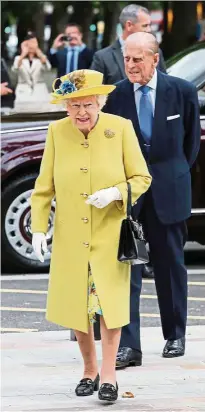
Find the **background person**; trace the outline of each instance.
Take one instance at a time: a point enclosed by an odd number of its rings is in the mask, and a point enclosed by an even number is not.
[[[11,84],[10,77],[9,75],[7,66],[4,59],[2,57],[1,59],[1,85],[0,89],[1,103],[1,111],[3,111],[8,108],[10,109],[14,107],[14,103],[15,95],[14,90]]]
[[[21,45],[21,54],[15,58],[12,68],[13,71],[17,73],[18,77],[16,90],[15,111],[27,111],[29,110],[36,111],[40,110],[44,111],[48,110],[48,104],[50,96],[43,76],[44,72],[50,70],[51,66],[47,58],[39,48],[37,39],[34,33],[30,32],[26,37],[25,41]]]
[[[111,45],[101,50],[97,51],[94,55],[93,61],[91,67],[91,69],[100,71],[104,76],[104,84],[114,84],[122,80],[126,77],[124,64],[123,53],[123,46],[125,41],[129,35],[134,33],[141,32],[151,32],[151,18],[148,10],[144,7],[135,4],[131,4],[122,9],[119,19],[122,27],[122,36],[118,39]],[[159,50],[159,61],[157,67],[161,72],[166,72],[166,69],[164,60],[163,55],[161,50]]]
[[[54,41],[51,49],[50,50],[50,61],[53,67],[57,68],[57,77],[60,77],[68,73],[78,69],[88,69],[92,62],[93,55],[93,51],[86,46],[82,39],[83,37],[82,30],[80,26],[74,23],[71,23],[66,26],[64,33],[59,34]]]
[[[150,249],[151,258],[154,268],[155,280],[164,339],[167,341],[163,350],[163,356],[169,358],[185,355],[185,339],[187,315],[187,272],[184,262],[184,252],[183,248],[187,237],[186,220],[191,214],[191,182],[190,169],[196,159],[200,144],[200,124],[199,107],[196,88],[190,83],[182,79],[166,75],[156,69],[159,57],[158,44],[154,36],[149,33],[136,33],[129,36],[125,42],[124,57],[126,74],[128,78],[119,83],[108,100],[105,108],[106,112],[122,116],[132,121],[144,156],[153,179],[151,187],[133,209],[134,218],[138,217],[142,220]],[[141,364],[142,357],[141,353],[139,301],[141,289],[141,265],[132,267],[130,313],[131,323],[123,328],[116,366],[121,367]]]
[[[120,339],[121,327],[129,322],[130,270],[129,266],[118,261],[117,256],[121,223],[126,215],[127,191],[127,180],[131,185],[133,202],[148,189],[151,179],[137,139],[130,121],[99,112],[106,99],[105,95],[111,92],[115,87],[102,85],[103,74],[94,71],[82,70],[63,77],[60,88],[54,92],[54,104],[65,102],[70,116],[50,124],[40,171],[31,200],[32,217],[33,247],[37,257],[43,262],[42,250],[46,251],[46,235],[52,198],[55,196],[57,205],[55,219],[47,309],[47,319],[63,326],[74,329],[84,361],[84,375],[76,389],[76,395],[81,396],[92,395],[99,385],[99,379],[93,332],[91,325],[97,312],[100,316],[102,350],[101,387],[99,391],[99,399],[113,401],[117,399],[118,389],[116,382],[115,361]]]

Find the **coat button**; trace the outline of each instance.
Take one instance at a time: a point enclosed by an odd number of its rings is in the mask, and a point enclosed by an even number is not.
[[[80,144],[85,148],[88,148],[89,147],[89,143],[87,142],[85,142],[83,143]]]
[[[86,217],[80,219],[85,223],[88,223],[89,221],[90,220]]]
[[[80,196],[84,197],[82,198],[87,198],[88,196],[88,195],[85,191],[84,193],[80,193]]]
[[[89,247],[89,243],[87,242],[83,242],[83,244],[85,247]]]
[[[85,173],[89,172],[88,171],[88,169],[84,167],[85,168],[80,168],[81,171]]]

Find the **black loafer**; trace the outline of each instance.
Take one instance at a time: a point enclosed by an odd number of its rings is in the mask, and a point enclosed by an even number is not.
[[[141,366],[142,364],[142,353],[138,351],[128,347],[120,347],[117,354],[116,363],[116,369],[122,369],[131,366]]]
[[[116,382],[116,387],[113,385],[109,383],[103,383],[100,388],[98,394],[98,396],[99,400],[109,402],[113,402],[117,400],[118,396],[118,385]]]
[[[80,381],[75,390],[76,395],[79,396],[88,396],[93,395],[94,391],[98,391],[99,387],[99,381],[100,379],[99,374],[98,374],[93,382],[92,379],[88,378],[84,378],[81,380]]]
[[[165,358],[170,358],[183,356],[185,352],[185,337],[175,340],[167,340],[166,344],[163,350],[162,356]]]

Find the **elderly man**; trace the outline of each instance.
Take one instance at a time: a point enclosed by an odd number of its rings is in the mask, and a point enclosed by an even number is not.
[[[125,41],[129,35],[138,32],[151,32],[151,20],[149,12],[146,8],[135,4],[131,4],[122,9],[119,19],[122,27],[122,36],[118,39],[110,46],[98,51],[94,54],[93,63],[92,61],[91,69],[99,71],[104,74],[104,84],[112,84],[124,79],[126,76],[125,72],[123,54],[122,50]],[[159,50],[159,56],[158,69],[163,72],[166,72],[166,68],[161,50]]]
[[[184,80],[166,75],[156,70],[159,59],[158,43],[153,35],[149,33],[137,33],[129,36],[125,42],[124,53],[125,70],[128,78],[120,82],[108,100],[105,111],[114,114],[119,115],[132,120],[143,153],[153,179],[151,188],[146,194],[142,196],[133,210],[133,216],[141,219],[144,225],[145,233],[150,246],[150,251],[155,273],[155,281],[160,311],[163,334],[167,341],[163,351],[163,357],[169,357],[183,356],[185,351],[185,337],[187,314],[187,271],[184,264],[184,254],[183,247],[186,240],[186,225],[185,221],[191,214],[191,184],[190,169],[196,158],[200,143],[200,132],[199,109],[196,89],[192,84]],[[141,365],[142,359],[140,340],[139,300],[141,286],[141,278],[140,267],[132,266],[131,295],[131,323],[123,329],[116,365],[120,368],[132,365]]]

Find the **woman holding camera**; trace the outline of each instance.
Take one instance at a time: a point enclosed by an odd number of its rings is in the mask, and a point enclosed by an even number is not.
[[[12,70],[18,74],[18,81],[16,90],[15,111],[39,111],[39,106],[41,111],[46,111],[49,107],[49,93],[43,77],[43,73],[51,69],[50,63],[47,58],[39,48],[37,39],[34,33],[30,31],[21,45],[21,55],[16,56],[12,67]],[[39,105],[39,100],[42,103]]]

